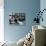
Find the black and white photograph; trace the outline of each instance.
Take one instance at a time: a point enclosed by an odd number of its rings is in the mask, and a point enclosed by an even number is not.
[[[25,13],[16,13],[13,15],[9,15],[9,24],[21,25],[25,25],[25,20],[26,22],[25,17]]]

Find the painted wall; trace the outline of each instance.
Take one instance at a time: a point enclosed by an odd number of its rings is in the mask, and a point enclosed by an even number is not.
[[[40,0],[4,0],[4,30],[5,40],[10,41],[17,41],[21,38],[25,36],[29,31],[31,31],[34,17],[38,16],[36,14],[36,12],[38,12],[40,8]],[[13,13],[18,12],[25,12],[26,16],[26,25],[24,26],[19,26],[13,25],[9,25],[9,15],[11,12],[15,12]]]

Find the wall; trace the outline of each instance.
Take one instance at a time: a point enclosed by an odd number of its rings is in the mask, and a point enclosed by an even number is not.
[[[40,0],[4,0],[4,32],[5,40],[10,41],[17,41],[21,38],[25,36],[29,31],[31,31],[34,17],[38,16],[36,14],[34,14],[40,10]],[[9,25],[9,15],[11,12],[15,12],[13,13],[18,12],[25,12],[26,14],[26,25],[24,26],[19,26],[13,25]]]
[[[3,5],[4,7],[3,3],[4,5],[3,0],[0,0],[0,42],[4,41],[4,10]]]

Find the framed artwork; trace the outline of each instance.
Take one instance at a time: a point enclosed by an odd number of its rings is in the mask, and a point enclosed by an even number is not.
[[[26,17],[25,13],[16,13],[13,15],[9,15],[9,24],[20,25],[25,25],[26,21],[25,15]]]

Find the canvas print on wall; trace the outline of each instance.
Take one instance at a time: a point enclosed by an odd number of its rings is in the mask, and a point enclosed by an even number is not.
[[[14,14],[10,15],[9,16],[9,24],[11,24],[14,25],[12,24],[17,25],[25,25],[26,21],[25,23],[25,13],[16,13],[13,15]]]

